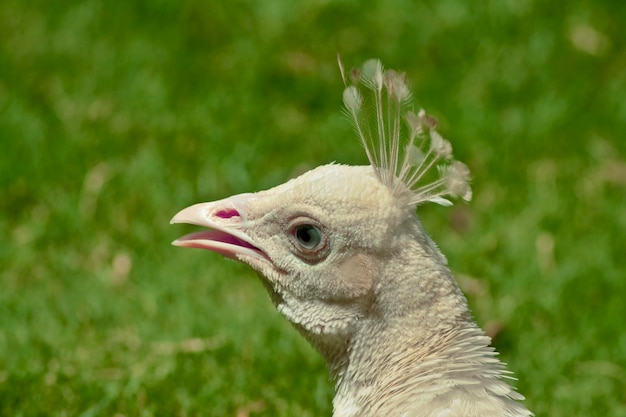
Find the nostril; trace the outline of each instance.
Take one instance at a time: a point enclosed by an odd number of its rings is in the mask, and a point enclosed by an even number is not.
[[[240,216],[239,212],[233,209],[225,209],[217,212],[215,214],[216,217],[227,219],[229,218],[236,217]]]

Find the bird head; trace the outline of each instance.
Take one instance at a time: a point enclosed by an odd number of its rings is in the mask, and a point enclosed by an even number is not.
[[[470,199],[469,172],[464,164],[452,160],[452,147],[436,131],[436,120],[422,111],[415,113],[408,109],[410,96],[403,75],[391,70],[386,72],[378,60],[370,60],[357,72],[350,73],[357,85],[347,85],[343,97],[346,112],[353,120],[370,161],[370,166],[323,165],[270,190],[233,196],[219,201],[197,204],[182,210],[172,219],[172,223],[190,223],[211,229],[184,236],[173,243],[178,246],[207,249],[248,264],[259,273],[278,310],[302,332],[328,359],[350,335],[359,321],[376,309],[377,300],[392,283],[381,278],[396,266],[406,248],[419,246],[409,257],[432,256],[445,265],[445,260],[423,232],[416,215],[416,205],[426,201],[449,205],[448,195]],[[421,185],[435,166],[439,168],[440,178]],[[364,95],[357,86],[364,86],[368,94]],[[365,113],[373,109],[371,117]]]
[[[380,182],[371,166],[351,166],[332,164],[321,166],[283,184],[265,191],[236,195],[219,201],[197,204],[184,209],[174,216],[171,223],[188,223],[210,228],[180,238],[173,243],[178,246],[207,249],[248,264],[259,273],[279,311],[322,350],[325,339],[345,338],[352,330],[356,321],[366,315],[373,302],[373,295],[384,264],[380,260],[397,251],[393,248],[398,242],[397,230],[406,230],[402,223],[410,224],[414,217],[407,206],[399,204],[387,187]]]

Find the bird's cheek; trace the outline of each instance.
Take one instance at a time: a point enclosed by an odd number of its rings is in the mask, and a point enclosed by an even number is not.
[[[353,299],[365,296],[370,293],[373,287],[375,279],[375,268],[371,258],[366,254],[360,253],[344,259],[338,266],[338,273],[336,277],[337,281],[335,284],[347,299]]]

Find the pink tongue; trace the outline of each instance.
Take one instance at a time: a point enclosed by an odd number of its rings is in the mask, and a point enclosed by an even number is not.
[[[211,244],[213,242],[219,242],[238,247],[247,248],[259,252],[258,248],[232,235],[216,230],[208,230],[192,233],[184,236],[178,239],[178,242],[182,243],[180,246],[210,250],[229,258],[236,259],[237,252],[236,248],[232,248],[216,246]]]
[[[221,242],[251,249],[257,250],[258,249],[248,243],[229,234],[220,231],[212,230],[207,230],[193,233],[185,236],[178,240],[184,241],[193,240],[201,240],[214,241]]]

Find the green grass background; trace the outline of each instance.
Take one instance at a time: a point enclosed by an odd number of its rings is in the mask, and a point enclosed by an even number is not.
[[[363,165],[365,156],[340,108],[342,85],[334,56],[340,52],[347,68],[377,56],[389,67],[407,70],[418,105],[440,118],[442,133],[453,141],[456,155],[473,169],[475,200],[467,206],[419,208],[426,228],[446,253],[479,323],[495,335],[494,344],[516,375],[527,405],[540,416],[626,416],[626,5],[620,1],[441,0],[435,1],[228,1],[175,0],[85,1],[1,0],[0,7],[0,416],[330,416],[333,390],[321,359],[276,312],[251,269],[210,253],[170,247],[171,241],[191,228],[167,225],[172,215],[189,204],[271,187],[305,170],[332,161]]]

